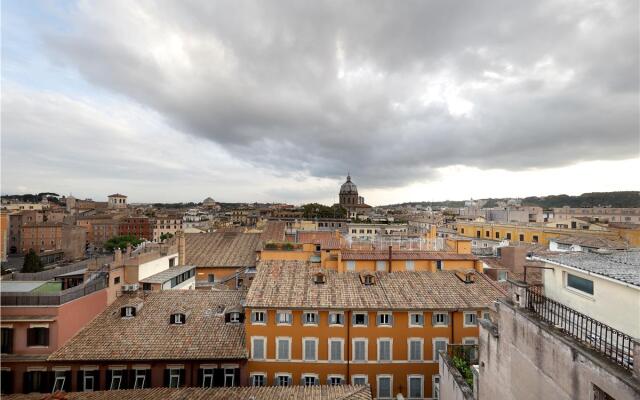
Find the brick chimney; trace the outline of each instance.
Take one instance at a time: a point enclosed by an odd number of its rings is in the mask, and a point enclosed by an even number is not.
[[[185,236],[183,231],[177,231],[176,234],[178,250],[178,265],[183,267],[186,263],[186,243]]]

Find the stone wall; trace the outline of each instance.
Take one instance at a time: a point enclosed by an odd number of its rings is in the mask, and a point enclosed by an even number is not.
[[[439,383],[440,393],[440,399],[447,400],[474,400],[472,389],[466,382],[459,371],[454,367],[452,362],[448,355],[443,352],[440,356],[439,365],[440,385]]]
[[[555,399],[559,400],[594,399],[594,385],[617,400],[630,400],[640,398],[640,381],[629,372],[616,366],[597,353],[539,321],[535,315],[506,301],[496,302],[495,322],[481,321],[479,348],[480,357],[478,399],[507,400],[515,399],[524,400]]]

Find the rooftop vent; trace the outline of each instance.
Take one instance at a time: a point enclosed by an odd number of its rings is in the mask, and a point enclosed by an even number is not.
[[[320,272],[319,272],[315,274],[314,273],[313,280],[315,284],[322,284],[326,283],[326,277],[324,273]]]

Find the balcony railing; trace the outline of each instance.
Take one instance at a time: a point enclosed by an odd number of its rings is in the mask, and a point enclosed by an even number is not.
[[[578,340],[588,347],[600,353],[616,364],[628,370],[633,369],[633,353],[634,341],[632,337],[601,322],[548,298],[541,294],[539,288],[534,287],[526,289],[526,305],[528,309],[534,312],[544,321],[552,325],[566,334]]]
[[[54,294],[3,292],[0,297],[2,306],[50,306],[63,304],[108,287],[106,277],[99,277],[90,281],[83,285],[76,286],[59,292]]]

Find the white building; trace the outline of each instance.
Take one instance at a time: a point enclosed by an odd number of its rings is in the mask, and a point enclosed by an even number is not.
[[[533,259],[544,262],[546,267],[543,274],[544,290],[545,296],[587,315],[637,339],[640,338],[640,251],[618,251],[605,253],[589,252],[568,252],[551,255],[534,256]]]
[[[116,193],[108,196],[108,208],[111,209],[123,209],[127,208],[127,196],[120,194]]]

